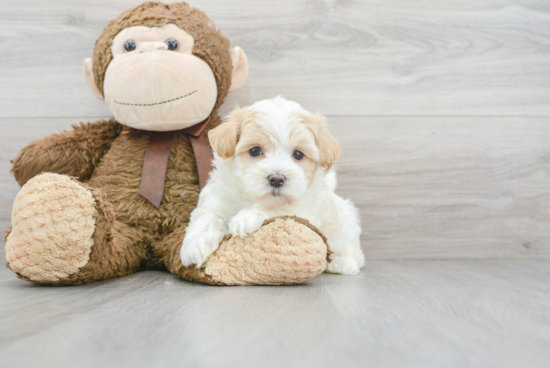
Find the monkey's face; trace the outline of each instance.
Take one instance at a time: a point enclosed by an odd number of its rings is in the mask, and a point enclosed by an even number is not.
[[[170,131],[182,129],[198,124],[208,118],[216,104],[218,96],[218,88],[214,74],[210,66],[204,60],[192,54],[195,43],[193,36],[174,24],[168,24],[161,27],[134,26],[123,29],[113,39],[111,51],[113,57],[106,69],[103,84],[103,91],[99,90],[94,80],[92,59],[86,59],[84,65],[84,75],[96,97],[104,99],[118,122],[136,129],[154,131]],[[231,52],[232,71],[230,92],[244,84],[248,69],[248,63],[243,50],[236,46]]]
[[[119,122],[136,129],[159,131],[170,131],[186,128],[205,120],[210,114],[216,102],[217,96],[217,86],[213,72],[206,62],[192,54],[195,39],[184,30],[172,24],[161,27],[150,27],[138,26],[126,28],[115,37],[111,49],[113,58],[106,71],[104,83],[104,97],[109,108]]]

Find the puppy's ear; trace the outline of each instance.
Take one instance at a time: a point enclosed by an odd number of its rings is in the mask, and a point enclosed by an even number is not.
[[[309,114],[304,120],[314,135],[320,154],[320,158],[319,162],[322,167],[328,171],[338,159],[342,151],[342,148],[328,130],[325,118],[319,114]]]
[[[208,132],[208,136],[211,146],[218,155],[223,158],[228,158],[235,155],[235,149],[238,141],[240,129],[240,123],[245,111],[242,109],[237,108],[226,118],[224,123]]]

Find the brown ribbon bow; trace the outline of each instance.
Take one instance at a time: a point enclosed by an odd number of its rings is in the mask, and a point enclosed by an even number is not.
[[[140,189],[139,193],[158,208],[162,200],[169,157],[174,138],[174,131],[168,132],[147,132],[150,138],[144,160]],[[199,186],[201,190],[205,185],[211,170],[212,153],[209,142],[203,132],[209,122],[210,118],[189,128],[180,131],[188,135],[193,148],[197,165],[199,180]],[[125,135],[132,135],[139,132],[144,132],[131,129],[121,133]]]

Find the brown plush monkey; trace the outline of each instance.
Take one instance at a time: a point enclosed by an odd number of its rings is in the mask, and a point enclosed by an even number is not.
[[[328,250],[324,237],[306,221],[296,218],[280,218],[269,220],[255,233],[243,239],[226,237],[217,251],[199,268],[182,266],[179,254],[189,216],[197,203],[200,185],[206,180],[210,166],[211,151],[204,133],[221,122],[217,112],[228,92],[241,86],[246,78],[248,64],[244,53],[238,46],[229,51],[229,42],[203,12],[183,3],[169,4],[146,2],[111,21],[96,42],[93,58],[84,62],[84,74],[95,95],[105,101],[116,118],[75,126],[73,130],[41,139],[25,147],[13,162],[12,172],[22,188],[14,203],[11,229],[6,238],[6,263],[21,279],[44,284],[80,284],[124,275],[147,269],[165,269],[184,279],[220,285],[253,284],[291,284],[305,281],[325,271]]]

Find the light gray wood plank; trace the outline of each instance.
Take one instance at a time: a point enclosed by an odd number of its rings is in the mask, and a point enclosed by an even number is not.
[[[339,175],[339,194],[351,198],[361,209],[363,230],[362,243],[368,258],[550,258],[550,125],[547,118],[510,118],[368,117],[328,118],[332,125],[332,130],[344,147],[343,156],[337,164]]]
[[[333,132],[344,147],[344,152],[336,167],[339,173],[338,193],[353,200],[361,211],[363,229],[362,244],[368,259],[420,258],[550,258],[550,126],[546,118],[414,117],[327,117]],[[8,221],[11,215],[11,206],[19,188],[9,171],[9,160],[30,141],[70,127],[78,119],[0,119],[0,144],[3,148],[0,163],[0,221]]]
[[[0,358],[5,366],[75,367],[157,367],[180,366],[213,367],[329,367],[338,366],[361,367],[546,367],[550,357],[550,266],[548,261],[371,261],[359,276],[322,275],[304,285],[292,287],[213,287],[189,283],[160,272],[148,272],[80,287],[40,287],[16,280],[8,270],[0,271]]]
[[[234,44],[244,48],[250,59],[250,77],[245,86],[230,97],[224,111],[238,102],[242,105],[280,94],[303,103],[306,108],[335,115],[550,115],[550,85],[550,4],[543,0],[485,0],[408,2],[403,0],[379,1],[311,1],[281,0],[274,6],[272,1],[242,1],[229,4],[222,0],[198,0],[191,3],[207,12]],[[109,114],[105,106],[89,93],[82,77],[81,66],[84,58],[91,56],[95,40],[109,20],[142,0],[109,1],[105,0],[76,1],[64,0],[37,1],[5,0],[0,3],[0,86],[0,117],[102,116]]]

